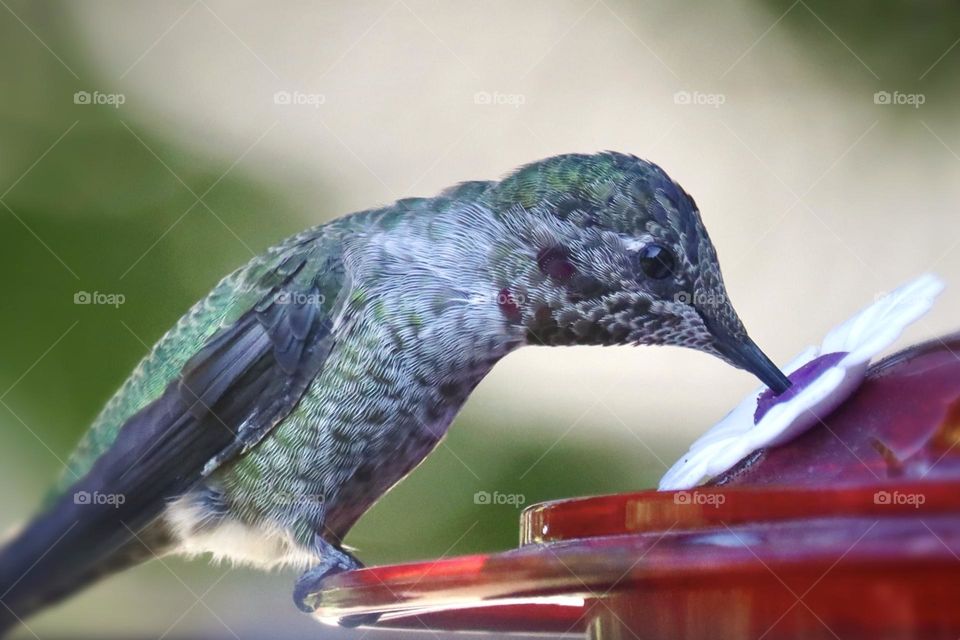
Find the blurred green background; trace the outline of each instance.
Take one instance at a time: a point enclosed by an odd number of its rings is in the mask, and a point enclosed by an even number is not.
[[[410,195],[428,195],[459,180],[497,178],[517,165],[556,153],[616,149],[655,160],[694,194],[720,253],[730,293],[757,342],[781,363],[876,296],[923,271],[935,270],[951,285],[933,313],[911,330],[904,343],[958,328],[960,245],[960,130],[956,117],[960,88],[960,6],[953,2],[625,1],[621,0],[273,2],[87,0],[78,2],[1,0],[0,12],[0,253],[4,274],[0,318],[0,463],[4,476],[0,529],[12,528],[32,511],[90,420],[155,340],[223,275],[283,237],[327,219]],[[474,504],[477,490],[521,495],[524,502],[650,487],[687,444],[756,384],[747,376],[699,354],[669,349],[566,349],[525,349],[509,357],[481,384],[438,451],[363,518],[348,540],[370,565],[510,548],[517,543],[517,508]],[[195,561],[155,563],[127,572],[36,618],[17,637],[361,637],[364,632],[332,631],[295,612],[288,597],[294,573],[268,575]],[[74,304],[79,291],[123,295],[119,306]]]

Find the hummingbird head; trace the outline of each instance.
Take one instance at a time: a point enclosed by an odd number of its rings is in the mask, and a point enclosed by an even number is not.
[[[672,345],[698,349],[752,373],[778,394],[790,386],[789,380],[751,340],[726,294],[717,257],[694,200],[657,165],[623,154],[609,152],[593,155],[562,155],[523,167],[488,192],[500,220],[511,227],[508,235],[515,245],[495,248],[494,271],[501,309],[514,323],[524,328],[528,344],[627,344]]]

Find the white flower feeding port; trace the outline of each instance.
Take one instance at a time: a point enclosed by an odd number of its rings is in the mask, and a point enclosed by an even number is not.
[[[818,424],[852,394],[862,381],[872,358],[895,342],[904,329],[927,312],[945,285],[934,274],[926,274],[887,294],[827,334],[820,347],[809,347],[784,367],[793,383],[791,388],[776,397],[765,387],[756,390],[724,418],[693,443],[688,452],[670,468],[660,481],[659,490],[677,490],[688,489],[707,479],[727,471],[753,452],[789,441]]]

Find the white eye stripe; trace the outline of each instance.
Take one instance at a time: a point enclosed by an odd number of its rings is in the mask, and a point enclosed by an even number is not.
[[[628,238],[623,240],[624,248],[628,251],[634,252],[638,251],[647,245],[652,241],[652,238],[645,238],[641,239],[637,238]]]

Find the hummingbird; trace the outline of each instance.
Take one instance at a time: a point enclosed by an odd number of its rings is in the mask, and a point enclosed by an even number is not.
[[[701,350],[753,374],[777,394],[791,383],[750,338],[726,294],[717,257],[694,200],[658,166],[629,154],[563,154],[523,166],[500,181],[463,182],[429,198],[405,198],[385,207],[361,211],[309,229],[280,242],[221,280],[206,297],[195,304],[154,346],[101,411],[79,443],[44,507],[0,551],[0,630],[112,573],[166,554],[205,555],[264,568],[291,567],[303,571],[292,590],[297,607],[311,612],[324,577],[363,566],[342,541],[357,519],[436,447],[473,389],[502,357],[525,345],[671,345]]]

